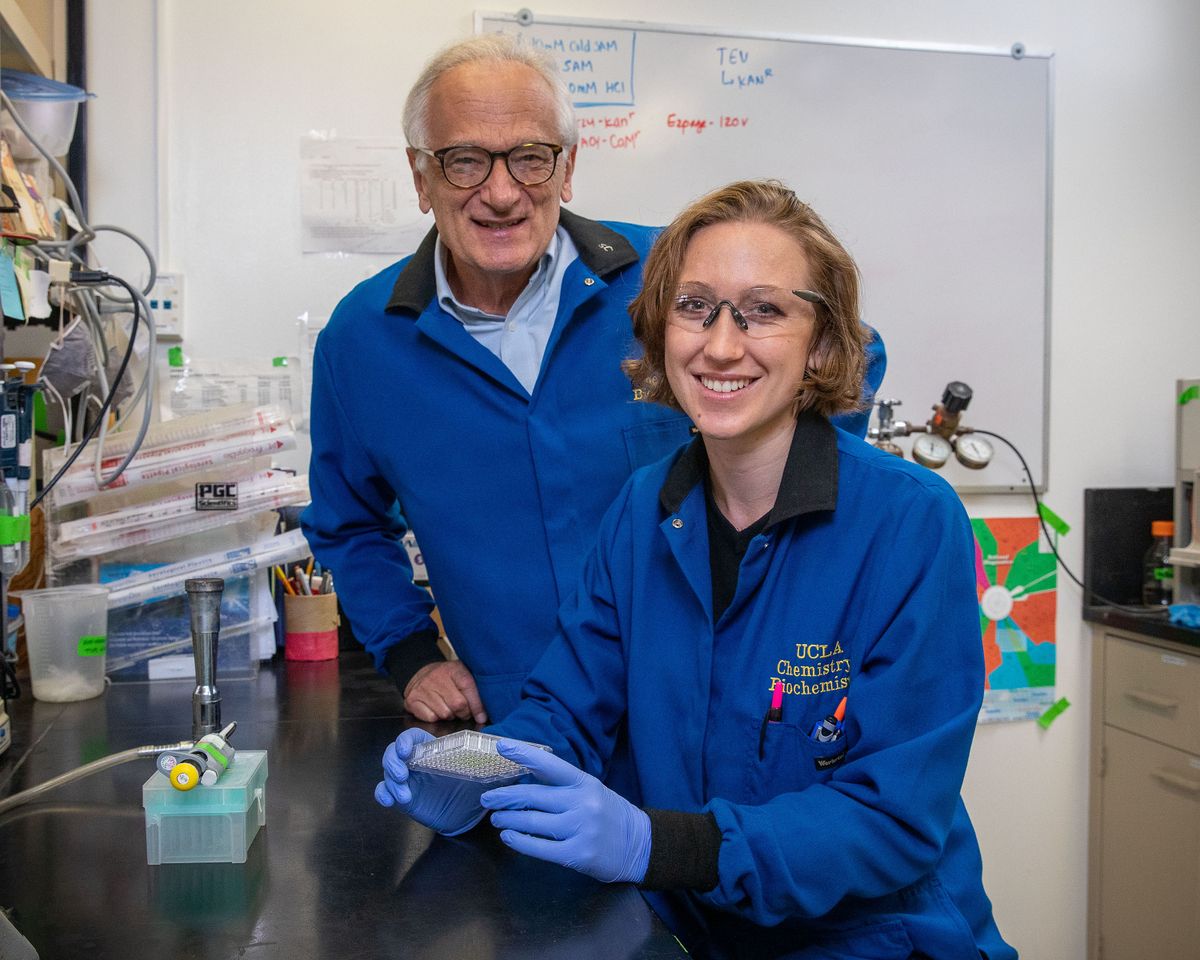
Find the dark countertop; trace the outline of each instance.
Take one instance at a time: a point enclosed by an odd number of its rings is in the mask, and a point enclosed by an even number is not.
[[[155,772],[152,759],[135,760],[74,782],[0,816],[0,905],[45,960],[166,956],[181,958],[281,957],[322,960],[387,958],[523,960],[673,958],[687,956],[633,887],[601,884],[570,870],[515,854],[500,843],[495,830],[484,824],[460,839],[443,838],[372,799],[384,748],[406,724],[395,687],[374,671],[362,650],[322,663],[270,662],[252,680],[220,681],[223,721],[236,720],[235,747],[267,750],[266,825],[254,840],[245,864],[147,864],[141,786]],[[101,698],[70,704],[41,703],[26,695],[8,704],[13,730],[12,747],[0,757],[0,797],[34,786],[77,766],[133,746],[187,739],[191,732],[191,680],[112,685]]]
[[[1142,616],[1113,607],[1095,606],[1084,606],[1083,611],[1083,620],[1097,623],[1152,637],[1200,648],[1200,630],[1170,623],[1167,614]]]

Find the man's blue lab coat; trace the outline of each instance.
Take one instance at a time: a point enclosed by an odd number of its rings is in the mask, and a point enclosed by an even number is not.
[[[672,898],[677,923],[696,924],[716,957],[731,943],[755,957],[907,959],[913,953],[940,960],[1016,958],[997,930],[982,886],[980,853],[960,792],[983,690],[983,657],[975,589],[973,534],[959,499],[938,475],[850,437],[813,413],[801,416],[779,500],[786,516],[750,540],[731,605],[714,626],[701,440],[673,459],[634,473],[602,522],[598,549],[588,558],[578,594],[561,609],[561,634],[535,668],[518,708],[490,731],[545,744],[592,774],[601,774],[623,718],[641,806],[712,815],[720,835],[716,887]],[[813,727],[835,710],[847,698],[843,734],[828,744],[813,740]],[[651,871],[672,853],[653,813]],[[777,681],[785,684],[781,722],[763,723]]]
[[[302,516],[303,530],[317,558],[334,573],[336,590],[356,634],[381,668],[389,647],[433,630],[430,595],[412,584],[412,570],[400,540],[409,523],[416,534],[447,635],[473,674],[490,717],[501,718],[514,706],[524,679],[555,633],[557,607],[571,593],[604,511],[634,468],[657,460],[687,440],[690,426],[682,414],[639,401],[618,363],[636,350],[627,308],[641,286],[642,261],[656,232],[649,227],[589,221],[562,210],[561,221],[580,253],[564,276],[558,314],[532,397],[501,360],[475,340],[435,299],[433,232],[415,254],[358,285],[342,300],[319,337],[313,365],[311,503]],[[874,338],[866,396],[870,400],[884,373],[883,345]],[[865,435],[865,412],[849,425]]]

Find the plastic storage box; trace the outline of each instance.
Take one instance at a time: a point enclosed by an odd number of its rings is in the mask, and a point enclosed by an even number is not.
[[[250,846],[266,819],[267,755],[265,751],[239,750],[222,777],[211,787],[201,786],[186,792],[178,791],[161,772],[156,772],[143,785],[143,803],[146,821],[147,863],[153,865],[171,863],[222,862],[245,863]]]
[[[74,134],[79,103],[95,96],[78,87],[51,79],[5,68],[0,73],[0,84],[33,134],[52,156],[59,157],[66,154]],[[12,143],[13,155],[20,160],[38,159],[41,155],[25,136],[18,130],[14,130]]]
[[[138,682],[163,679],[190,679],[195,676],[189,607],[185,594],[159,599],[154,599],[108,611],[108,675],[113,682]],[[254,640],[254,631],[261,626],[271,631],[270,615],[275,615],[266,584],[267,572],[261,571],[226,579],[221,601],[220,630],[216,666],[218,682],[253,678],[258,672],[258,653]],[[106,584],[114,574],[128,573],[132,566],[101,565],[100,577]],[[160,651],[153,657],[146,655],[151,651]]]

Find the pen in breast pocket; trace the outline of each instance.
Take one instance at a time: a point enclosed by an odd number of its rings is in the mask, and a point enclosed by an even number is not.
[[[772,698],[770,707],[764,715],[760,728],[758,751],[760,761],[764,758],[765,739],[768,723],[777,723],[782,721],[782,700],[784,692],[783,682],[777,680],[772,687]]]
[[[831,742],[841,738],[843,730],[843,720],[845,713],[847,701],[847,697],[843,697],[833,714],[815,724],[810,734],[810,738],[820,743]]]
[[[773,687],[771,705],[767,715],[768,722],[782,722],[782,700],[784,691],[783,682],[777,682]]]

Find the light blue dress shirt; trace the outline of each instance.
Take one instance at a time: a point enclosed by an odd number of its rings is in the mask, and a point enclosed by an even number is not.
[[[532,395],[558,309],[563,277],[567,269],[578,257],[577,249],[567,232],[559,226],[532,276],[506,316],[491,314],[463,304],[456,299],[447,280],[445,268],[446,249],[439,236],[436,242],[434,268],[438,301],[442,308],[460,321],[473,338],[503,361],[526,390]]]

